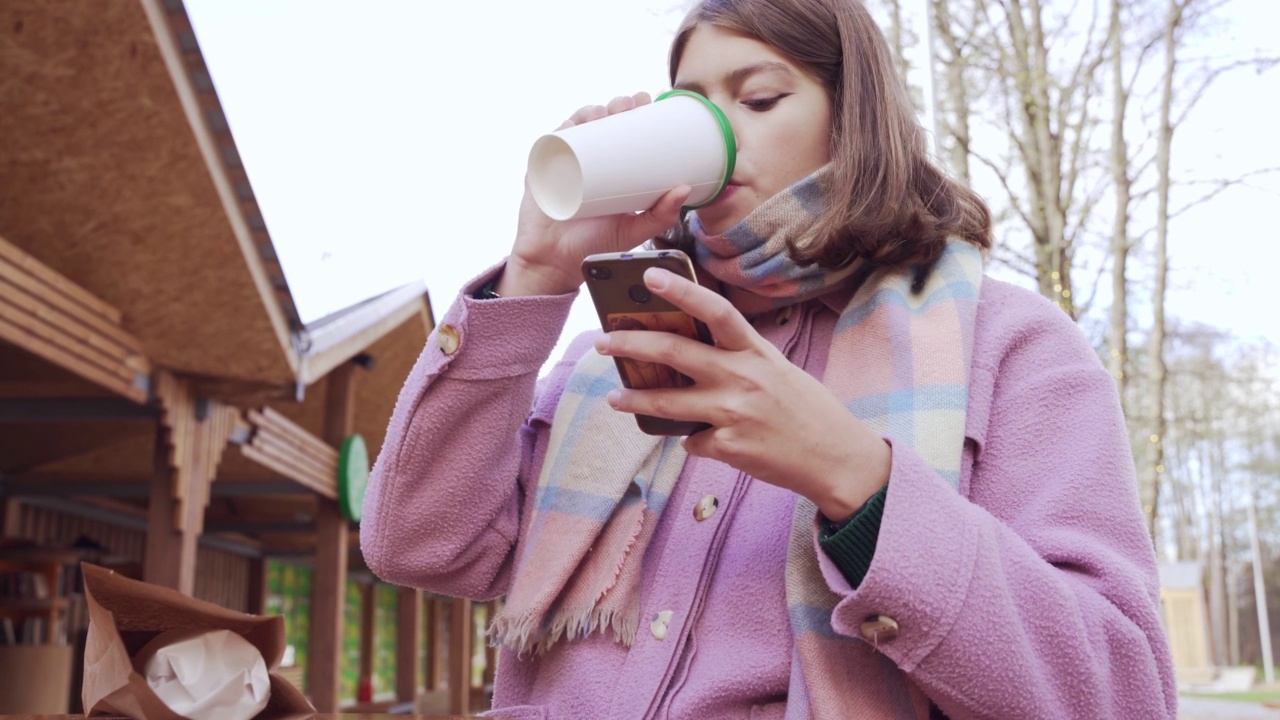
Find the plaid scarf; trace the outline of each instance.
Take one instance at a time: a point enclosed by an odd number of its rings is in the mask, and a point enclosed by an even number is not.
[[[569,378],[553,418],[550,441],[510,593],[490,632],[496,640],[519,652],[547,650],[558,641],[607,630],[628,647],[634,640],[639,622],[643,555],[687,457],[676,439],[648,436],[638,431],[631,416],[611,410],[603,396],[620,385],[613,361],[588,351]],[[858,286],[838,318],[823,384],[875,433],[893,437],[897,446],[913,448],[943,479],[958,487],[977,301],[983,265],[980,251],[965,241],[951,241],[918,292],[912,292],[912,270],[877,270]],[[819,569],[813,536],[816,506],[801,496],[794,511],[786,571],[786,595],[794,641],[787,718],[840,718],[857,709],[860,717],[928,716],[928,701],[890,661],[861,639],[838,635],[832,630],[831,613],[841,598],[830,590]],[[720,236],[707,235],[695,215],[690,219],[699,265],[730,286],[726,296],[747,315],[839,290],[858,267],[834,271],[798,266],[786,256],[789,237],[801,244],[826,200],[829,165],[762,204],[748,218]]]

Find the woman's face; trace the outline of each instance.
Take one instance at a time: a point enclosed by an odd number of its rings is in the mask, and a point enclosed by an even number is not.
[[[707,24],[696,26],[688,39],[677,70],[675,87],[696,91],[708,97],[725,112],[735,132],[738,146],[737,165],[730,183],[715,202],[696,211],[706,230],[714,235],[725,231],[744,219],[755,207],[825,165],[830,158],[831,103],[822,84],[772,47],[740,33]]]

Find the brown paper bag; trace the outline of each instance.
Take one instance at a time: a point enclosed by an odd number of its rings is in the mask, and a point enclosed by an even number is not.
[[[211,603],[190,598],[174,590],[125,578],[110,570],[82,562],[89,626],[84,661],[82,699],[86,715],[123,715],[136,720],[183,720],[155,695],[138,669],[160,644],[153,641],[163,633],[162,643],[193,634],[225,629],[238,633],[260,651],[270,673],[270,701],[254,720],[303,720],[316,714],[312,705],[296,688],[273,672],[279,665],[286,645],[283,618],[276,616],[256,616],[229,610]]]

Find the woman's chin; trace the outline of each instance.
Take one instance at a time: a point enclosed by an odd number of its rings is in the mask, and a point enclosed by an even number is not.
[[[749,203],[741,186],[730,185],[711,203],[697,210],[699,220],[703,228],[708,234],[717,235],[727,231],[746,217],[750,213]]]
[[[722,234],[729,229],[736,223],[711,219],[703,216],[699,210],[699,220],[704,231],[709,235],[713,236]]]
[[[719,235],[729,230],[743,220],[749,214],[726,207],[718,207],[714,204],[697,210],[698,218],[703,230],[710,235]]]

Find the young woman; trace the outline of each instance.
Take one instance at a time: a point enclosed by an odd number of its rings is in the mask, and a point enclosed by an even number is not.
[[[703,0],[677,33],[670,59],[672,85],[702,92],[726,111],[737,137],[740,158],[731,185],[711,206],[680,216],[689,188],[676,188],[644,214],[553,223],[525,195],[515,244],[507,261],[475,278],[444,317],[404,387],[368,491],[360,541],[370,568],[389,581],[460,597],[508,597],[491,633],[502,647],[494,701],[498,716],[517,718],[954,718],[1172,718],[1177,710],[1172,668],[1160,622],[1154,556],[1139,508],[1132,462],[1113,382],[1077,328],[1050,302],[981,274],[991,226],[983,201],[929,164],[924,139],[880,33],[858,0]],[[717,341],[714,348],[664,332],[626,331],[583,335],[541,384],[535,376],[553,348],[581,279],[579,263],[591,253],[627,250],[658,235],[696,257],[699,284],[651,269],[648,288],[706,322]],[[668,364],[695,380],[689,388],[641,391],[622,390],[611,362],[613,356]],[[647,437],[635,428],[633,412],[711,424],[687,439]],[[648,101],[644,95],[579,110],[567,124],[588,122]]]

